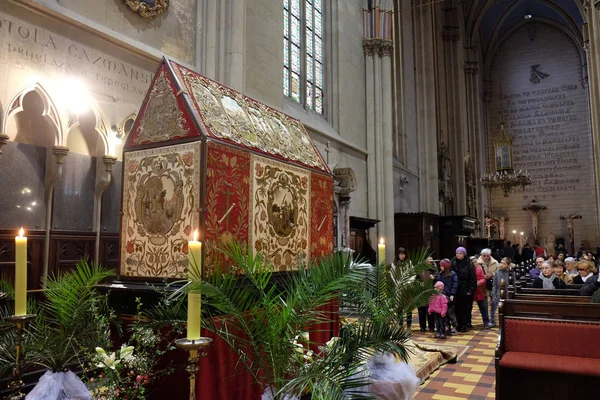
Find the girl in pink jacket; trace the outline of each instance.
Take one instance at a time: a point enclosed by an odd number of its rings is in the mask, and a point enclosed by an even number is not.
[[[443,294],[444,286],[443,282],[439,281],[435,283],[434,287],[438,293],[438,294],[432,296],[430,300],[428,309],[428,313],[433,315],[437,332],[434,337],[439,338],[446,339],[445,332],[444,320],[448,309],[448,301],[445,295]]]

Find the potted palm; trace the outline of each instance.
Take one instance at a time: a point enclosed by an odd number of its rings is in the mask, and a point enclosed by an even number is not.
[[[410,256],[411,262],[398,267],[376,266],[370,269],[353,269],[351,261],[344,254],[335,254],[313,265],[282,277],[273,273],[273,267],[258,254],[254,255],[242,245],[234,244],[221,250],[230,264],[226,268],[220,267],[203,281],[190,283],[187,290],[201,290],[203,297],[203,326],[225,341],[238,356],[240,365],[250,372],[265,394],[264,398],[286,399],[310,396],[314,399],[359,398],[373,397],[363,389],[372,381],[366,363],[373,354],[392,353],[405,360],[408,354],[405,345],[411,333],[402,325],[402,318],[406,312],[426,303],[432,291],[413,278],[427,268],[425,250]],[[341,298],[348,309],[352,309],[352,322],[344,327],[338,339],[316,349],[310,341],[311,326],[330,321],[331,316],[319,311],[325,304]],[[151,311],[149,319],[155,327],[163,321],[165,325],[183,322],[185,309],[182,298],[159,305]]]

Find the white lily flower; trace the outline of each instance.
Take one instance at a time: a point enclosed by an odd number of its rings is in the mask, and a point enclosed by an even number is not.
[[[325,345],[328,350],[331,350],[336,344],[339,340],[341,338],[337,337],[332,337]]]
[[[133,358],[133,354],[134,348],[135,347],[131,346],[122,345],[119,354],[122,360],[128,360]]]

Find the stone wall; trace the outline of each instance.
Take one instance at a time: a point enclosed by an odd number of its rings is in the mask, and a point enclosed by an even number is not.
[[[196,0],[183,0],[171,1],[169,7],[165,13],[153,19],[143,19],[127,7],[124,0],[51,0],[64,8],[113,31],[145,44],[183,62],[194,64],[196,56],[197,4],[201,3]],[[50,0],[41,0],[40,3],[48,3]]]
[[[488,171],[494,171],[493,136],[499,133],[500,115],[504,111],[507,133],[514,138],[513,155],[515,169],[527,169],[534,183],[523,191],[519,188],[505,197],[500,189],[495,189],[492,196],[493,216],[510,218],[505,227],[507,239],[513,240],[512,230],[522,231],[533,242],[531,215],[522,209],[533,201],[548,208],[539,215],[538,239],[543,243],[551,231],[558,238],[563,237],[568,244],[567,224],[560,216],[572,214],[580,215],[584,218],[575,221],[575,243],[577,248],[582,241],[586,241],[595,248],[597,241],[597,215],[593,177],[594,172],[591,145],[591,133],[588,97],[588,91],[583,82],[581,53],[573,41],[558,29],[544,23],[529,23],[517,30],[504,41],[498,53],[490,74],[493,84],[492,100],[488,107],[488,136],[487,163]]]
[[[31,12],[10,2],[0,2],[0,103],[6,106],[12,96],[25,87],[37,82],[42,84],[54,101],[59,102],[61,97],[67,95],[65,85],[67,81],[80,81],[101,108],[109,124],[119,124],[128,114],[138,111],[159,60],[151,60],[118,47],[95,35],[77,27],[62,24],[55,18]]]
[[[283,21],[282,2],[278,0],[246,0],[246,44],[245,93],[275,108],[280,109],[303,122],[307,127],[322,155],[326,157],[325,146],[330,141],[329,160],[341,167],[352,167],[358,179],[357,191],[352,194],[351,215],[367,217],[367,179],[374,178],[366,176],[365,76],[364,55],[362,47],[362,3],[340,1],[332,2],[324,1],[326,30],[326,41],[324,49],[324,58],[326,66],[325,79],[325,114],[320,115],[283,96]]]
[[[246,17],[246,94],[276,108],[282,109],[283,93],[283,21],[282,2],[278,0],[247,0]]]

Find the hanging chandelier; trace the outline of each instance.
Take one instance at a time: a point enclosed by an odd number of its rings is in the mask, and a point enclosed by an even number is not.
[[[501,124],[501,129],[500,133],[494,140],[495,167],[496,171],[492,173],[486,173],[482,176],[481,181],[482,185],[489,191],[493,190],[496,186],[502,188],[505,197],[507,197],[513,187],[521,186],[523,189],[532,183],[531,178],[526,170],[514,170],[512,156],[512,138],[507,135],[503,124]]]
[[[532,183],[531,178],[526,170],[517,170],[519,171],[504,169],[506,170],[498,171],[498,170],[493,173],[486,173],[482,176],[481,181],[482,185],[489,191],[493,190],[496,187],[501,187],[504,192],[504,197],[507,197],[513,187],[521,186],[523,189]]]

